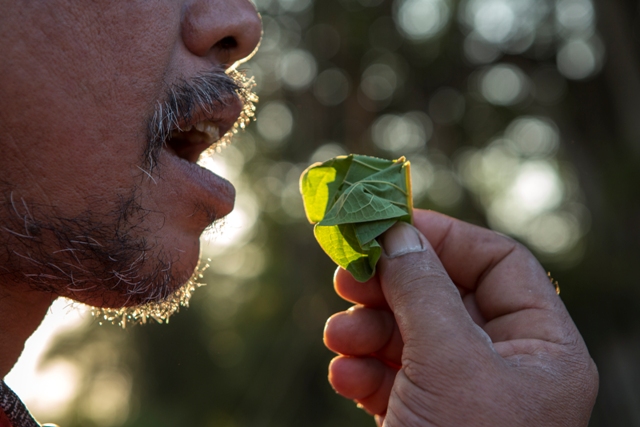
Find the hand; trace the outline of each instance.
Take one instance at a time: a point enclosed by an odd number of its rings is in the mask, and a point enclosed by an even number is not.
[[[376,417],[377,425],[386,427],[541,426],[586,426],[597,394],[598,376],[596,368],[578,331],[543,268],[526,248],[505,236],[432,212],[416,210],[414,216],[415,227],[400,222],[382,236],[381,243],[384,249],[376,276],[366,283],[358,283],[345,270],[339,269],[335,277],[335,288],[339,295],[357,305],[330,318],[325,329],[325,345],[340,355],[330,363],[329,380],[337,392],[354,401]]]

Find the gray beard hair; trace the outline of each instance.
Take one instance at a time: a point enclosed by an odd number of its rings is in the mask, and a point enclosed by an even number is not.
[[[29,203],[16,195],[12,184],[0,182],[0,190],[4,195],[4,200],[0,200],[0,217],[6,220],[0,224],[0,249],[6,248],[6,263],[0,263],[0,277],[4,276],[13,282],[27,282],[32,289],[70,297],[86,295],[104,295],[104,303],[91,311],[102,322],[116,323],[123,327],[133,323],[146,323],[150,318],[162,323],[183,306],[187,306],[194,290],[203,285],[197,282],[206,266],[197,268],[191,277],[175,277],[172,273],[173,258],[161,248],[152,247],[144,236],[152,234],[143,221],[149,212],[141,206],[138,190],[134,188],[129,195],[116,194],[118,208],[110,213],[99,215],[88,211],[75,218],[50,217],[55,208]],[[190,119],[198,108],[208,112],[225,105],[229,96],[239,96],[245,106],[234,127],[217,144],[217,149],[229,143],[232,136],[247,125],[253,118],[258,97],[251,91],[255,84],[238,71],[216,71],[198,77],[189,82],[183,82],[169,89],[165,101],[158,102],[154,114],[149,120],[148,143],[141,162],[148,170],[142,171],[149,176],[157,166],[157,158],[177,123]],[[109,295],[115,292],[126,301],[115,308],[109,307]],[[142,276],[142,271],[152,272]],[[44,222],[36,218],[48,218]]]
[[[170,317],[179,311],[180,307],[187,307],[194,291],[205,284],[197,281],[203,277],[202,273],[210,266],[207,264],[202,267],[198,266],[189,280],[166,298],[158,300],[151,300],[143,304],[118,308],[92,307],[91,313],[93,317],[97,318],[100,325],[104,322],[115,324],[125,328],[127,324],[146,324],[150,318],[161,324],[165,322],[168,323]]]
[[[0,246],[6,248],[6,262],[0,266],[0,275],[8,278],[10,282],[26,282],[34,290],[83,299],[82,295],[89,295],[95,298],[102,292],[104,296],[103,305],[108,305],[114,291],[125,298],[123,305],[138,305],[165,299],[183,282],[171,274],[172,259],[159,248],[152,247],[144,236],[151,234],[152,230],[145,228],[144,221],[148,213],[140,204],[135,188],[129,196],[116,195],[119,208],[104,215],[87,211],[73,218],[54,217],[55,207],[27,203],[23,198],[18,199],[13,190],[4,193],[4,221],[0,228],[2,239]],[[150,262],[154,263],[153,268],[148,268]],[[144,276],[142,271],[152,271]]]

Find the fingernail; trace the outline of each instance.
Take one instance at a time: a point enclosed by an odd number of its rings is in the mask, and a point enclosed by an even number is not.
[[[397,222],[391,229],[384,233],[382,240],[382,245],[386,254],[390,258],[394,258],[408,253],[419,252],[424,250],[418,231],[412,226],[403,222]]]

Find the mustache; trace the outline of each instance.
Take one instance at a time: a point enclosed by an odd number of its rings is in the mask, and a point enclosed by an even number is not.
[[[251,101],[258,101],[251,91],[254,82],[246,80],[242,73],[235,71],[227,73],[221,69],[217,69],[200,74],[188,80],[181,80],[168,87],[162,100],[157,102],[153,116],[148,120],[147,143],[144,153],[144,164],[149,171],[153,170],[158,161],[159,154],[169,139],[172,131],[180,128],[180,126],[193,121],[196,114],[198,120],[206,120],[214,117],[215,113],[226,106],[236,98],[240,98],[244,104],[251,103],[250,110],[254,108]]]

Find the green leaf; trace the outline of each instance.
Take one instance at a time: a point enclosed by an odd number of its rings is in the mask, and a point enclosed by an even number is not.
[[[386,169],[393,165],[393,161],[385,159],[378,158],[360,155],[351,155],[352,163],[347,176],[347,180],[353,182],[357,182],[362,180],[373,174],[377,173]]]
[[[350,181],[351,169],[341,188],[341,193],[330,211],[326,213],[320,225],[330,225],[395,218],[409,214],[407,200],[408,196],[405,183],[405,177],[402,171],[403,163],[392,163],[386,169],[376,172],[357,181]],[[359,162],[354,161],[352,168],[357,167]]]
[[[372,277],[375,271],[375,266],[381,254],[381,248],[378,243],[374,240],[367,244],[361,246],[357,238],[353,224],[345,224],[347,225],[325,226],[316,225],[314,228],[314,233],[317,240],[325,252],[331,257],[334,262],[347,270],[358,280],[363,282]]]
[[[374,221],[354,224],[355,231],[356,237],[360,243],[362,245],[370,242],[382,234],[394,225],[397,221],[397,219],[388,219],[386,220]]]
[[[345,156],[341,156],[322,163],[317,163],[312,165],[303,172],[300,182],[300,190],[303,197],[303,201],[308,220],[312,223],[316,223],[321,221],[340,187],[343,183],[351,164],[352,158]]]
[[[366,281],[375,274],[375,267],[381,253],[381,247],[375,239],[399,221],[411,222],[412,206],[409,164],[403,157],[395,161],[359,155],[350,155],[335,158],[323,163],[314,164],[302,173],[300,185],[305,211],[310,222],[315,224],[314,233],[323,250],[339,265],[349,271],[358,281]]]
[[[331,209],[320,223],[320,225],[333,225],[373,221],[400,217],[406,215],[408,212],[395,205],[390,200],[377,196],[366,184],[358,183],[350,187],[340,196]]]

